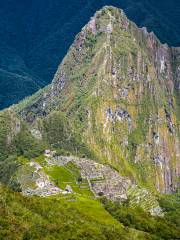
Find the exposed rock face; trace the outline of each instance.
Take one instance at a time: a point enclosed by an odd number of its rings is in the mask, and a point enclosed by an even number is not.
[[[180,90],[180,48],[172,48],[173,59],[174,63],[174,72],[175,84],[175,88],[178,90]]]
[[[67,55],[60,66],[51,85],[34,100],[19,112],[28,122],[34,122],[37,117],[43,117],[47,115],[53,110],[61,110],[67,113],[70,119],[81,127],[74,130],[81,134],[84,144],[100,159],[109,163],[118,169],[121,174],[128,176],[134,181],[152,188],[164,193],[170,193],[177,190],[180,167],[179,110],[179,88],[180,81],[179,48],[169,48],[166,44],[162,45],[153,33],[148,33],[146,29],[138,29],[136,25],[128,20],[122,10],[111,7],[106,7],[99,11],[95,15],[76,38]]]

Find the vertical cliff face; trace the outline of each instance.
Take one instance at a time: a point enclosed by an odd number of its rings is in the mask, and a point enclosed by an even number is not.
[[[33,122],[36,118],[46,116],[53,110],[64,111],[75,126],[74,131],[81,135],[83,143],[103,162],[107,162],[119,170],[122,175],[128,176],[134,181],[164,193],[169,193],[177,190],[180,167],[179,108],[179,78],[180,74],[179,59],[179,48],[170,49],[166,44],[162,45],[153,33],[148,33],[145,28],[139,30],[136,25],[128,20],[121,10],[111,7],[106,7],[96,13],[96,14],[77,36],[67,55],[60,66],[51,85],[27,103],[25,107],[21,108],[20,114],[28,121]]]
[[[178,90],[180,90],[180,48],[172,48],[173,61],[174,67],[174,74],[175,84],[175,88]]]

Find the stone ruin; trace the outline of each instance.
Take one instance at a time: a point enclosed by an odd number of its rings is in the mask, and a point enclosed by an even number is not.
[[[90,160],[69,156],[71,157],[66,157],[58,156],[60,157],[55,157],[47,162],[51,165],[53,165],[64,166],[70,162],[73,162],[80,170],[81,174],[81,178],[86,180],[88,181],[90,190],[94,193],[95,197],[106,196],[108,199],[116,201],[122,201],[127,199],[127,197],[126,193],[128,188],[131,184],[131,181],[128,179],[119,175],[119,173],[111,168],[110,166],[101,164]]]

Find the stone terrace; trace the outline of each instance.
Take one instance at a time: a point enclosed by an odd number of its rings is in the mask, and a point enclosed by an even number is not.
[[[87,179],[90,188],[96,197],[102,196],[106,196],[108,199],[115,200],[124,200],[128,199],[126,193],[132,182],[128,179],[119,175],[119,173],[107,165],[100,164],[91,160],[86,160],[88,159],[74,157],[70,156],[71,157],[66,157],[58,156],[60,157],[55,157],[47,160],[50,165],[54,165],[63,166],[70,162],[74,163],[81,171],[81,176],[83,179]]]

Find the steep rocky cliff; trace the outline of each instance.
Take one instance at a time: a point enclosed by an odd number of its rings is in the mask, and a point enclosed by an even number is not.
[[[180,155],[179,122],[180,118],[179,111],[180,101],[179,97],[180,71],[180,48],[171,48],[161,43],[152,32],[148,33],[146,28],[139,29],[136,25],[128,20],[123,11],[112,7],[105,7],[98,11],[90,21],[77,36],[67,55],[60,66],[51,85],[13,108],[19,114],[34,128],[42,134],[47,135],[47,122],[51,117],[54,110],[64,112],[71,124],[71,131],[79,136],[81,142],[99,161],[111,164],[123,175],[127,176],[133,181],[143,186],[165,193],[177,192],[180,167]],[[56,123],[48,121],[49,127]]]

